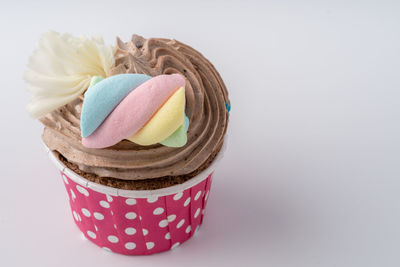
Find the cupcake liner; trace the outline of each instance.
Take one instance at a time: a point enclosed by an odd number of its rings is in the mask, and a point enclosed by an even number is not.
[[[154,190],[124,190],[110,187],[91,182],[68,168],[46,147],[50,158],[60,171],[67,193],[74,221],[87,239],[106,250],[127,255],[147,255],[165,251],[175,248],[193,236],[198,230],[203,220],[204,212],[208,198],[213,174],[217,163],[223,155],[225,144],[220,152],[208,168],[184,183],[170,187]]]

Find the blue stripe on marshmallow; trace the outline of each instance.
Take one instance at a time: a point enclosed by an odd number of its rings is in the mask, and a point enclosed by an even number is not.
[[[86,91],[82,107],[81,120],[81,136],[84,138],[92,134],[101,124],[118,104],[133,90],[141,84],[152,78],[150,76],[143,74],[119,74],[107,78],[97,82]]]

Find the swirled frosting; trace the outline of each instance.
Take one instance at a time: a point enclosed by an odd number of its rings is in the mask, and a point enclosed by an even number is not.
[[[46,126],[43,135],[43,140],[50,149],[58,151],[70,162],[77,165],[82,172],[92,173],[102,177],[110,177],[127,180],[133,180],[184,175],[193,173],[208,160],[210,156],[216,153],[222,145],[228,122],[228,113],[227,109],[230,105],[226,88],[220,76],[211,63],[198,52],[192,48],[176,40],[160,39],[145,39],[134,34],[131,41],[126,43],[117,38],[117,50],[115,66],[111,71],[112,75],[127,73],[139,73],[154,76],[165,74],[179,73],[186,77],[185,96],[186,100],[185,113],[191,123],[187,133],[187,142],[185,146],[177,148],[166,147],[159,144],[148,146],[141,146],[126,140],[122,141],[111,147],[100,149],[85,148],[81,143],[80,120],[83,96],[41,118],[42,123]]]

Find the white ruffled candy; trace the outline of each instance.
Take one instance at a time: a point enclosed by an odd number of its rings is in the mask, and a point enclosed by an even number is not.
[[[102,37],[98,38],[74,37],[69,34],[62,34],[53,31],[42,34],[38,47],[34,52],[29,61],[27,69],[24,75],[25,82],[29,83],[28,90],[33,94],[33,98],[27,107],[28,111],[32,117],[37,118],[46,114],[74,100],[88,88],[92,77],[97,76],[107,77],[110,73],[110,69],[114,66],[115,60],[114,56],[115,48],[104,44]]]

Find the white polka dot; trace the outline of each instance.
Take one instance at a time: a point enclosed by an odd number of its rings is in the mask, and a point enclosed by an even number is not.
[[[195,234],[198,233],[200,226],[199,225],[196,227]]]
[[[165,239],[169,240],[171,237],[170,233],[169,232],[165,235]]]
[[[77,212],[78,220],[81,221],[82,221],[81,217]]]
[[[191,199],[189,196],[184,203],[184,207],[188,206],[191,200]]]
[[[198,200],[200,198],[202,191],[198,191],[198,192],[195,196],[194,200]]]
[[[142,218],[143,217],[139,216],[139,219],[142,220]]]
[[[126,213],[125,217],[128,219],[135,219],[137,216],[138,215],[134,212],[130,212]]]
[[[96,219],[99,220],[103,220],[104,219],[104,215],[98,212],[94,212],[93,214]]]
[[[89,192],[84,188],[79,185],[76,185],[76,189],[82,194],[86,196],[86,197],[89,196]]]
[[[202,213],[203,216],[205,214],[205,210],[203,208]]]
[[[142,231],[144,236],[146,236],[149,232],[147,229],[143,228]]]
[[[162,220],[159,222],[159,226],[162,228],[166,227],[168,225],[168,221],[166,220]]]
[[[129,227],[125,229],[125,233],[128,235],[134,235],[136,233],[136,229],[131,227]]]
[[[113,243],[117,243],[119,241],[118,237],[117,237],[113,235],[109,235],[107,239],[108,239],[109,242]]]
[[[178,243],[177,241],[173,246],[172,244],[171,250],[174,249],[180,245],[179,241]]]
[[[146,246],[149,251],[151,249],[155,246],[154,242],[146,242]]]
[[[129,198],[125,200],[125,203],[128,205],[135,205],[137,203],[136,200],[137,199],[133,199]]]
[[[176,219],[176,215],[174,214],[169,215],[167,218],[169,223],[170,222],[171,222],[175,220]]]
[[[136,244],[132,242],[128,242],[125,244],[125,248],[129,250],[131,250],[135,249],[136,245]]]
[[[106,247],[102,247],[105,251],[110,252],[112,252],[112,250]]]
[[[109,208],[110,206],[110,204],[106,201],[103,200],[99,202],[100,206],[104,207],[105,208]]]
[[[182,227],[182,226],[185,222],[185,220],[183,219],[180,221],[179,222],[176,227],[178,228]]]
[[[156,202],[158,199],[158,197],[156,196],[151,196],[147,198],[147,202],[152,203]]]
[[[117,225],[115,224],[114,223],[114,228],[117,229]]]
[[[111,211],[111,215],[114,215],[113,211]]]
[[[110,195],[106,194],[106,197],[108,202],[112,202],[113,200],[113,199]]]
[[[65,184],[69,184],[67,177],[64,175],[62,175],[63,179],[65,183]]]
[[[191,229],[191,228],[190,224],[186,229],[185,231],[186,233],[190,233]]]
[[[200,212],[200,208],[198,208],[195,213],[194,216],[194,218],[197,218],[199,216]]]
[[[81,209],[81,210],[83,214],[87,217],[90,217],[91,215],[90,211],[84,208]]]
[[[71,189],[70,189],[72,200],[75,200],[76,198],[76,196],[73,190]]]
[[[207,200],[209,195],[209,191],[208,190],[205,196],[205,200]]]
[[[96,234],[95,233],[91,231],[87,231],[87,235],[93,239],[95,239],[96,238]]]
[[[153,214],[155,215],[159,215],[163,213],[164,211],[164,209],[160,207],[159,207],[155,209],[154,208]]]
[[[79,221],[78,214],[74,211],[73,210],[73,215],[76,221]]]
[[[98,229],[96,225],[94,225],[96,231],[98,231]]]
[[[180,192],[176,194],[175,194],[173,198],[176,202],[178,200],[184,195],[182,194],[184,193]]]

